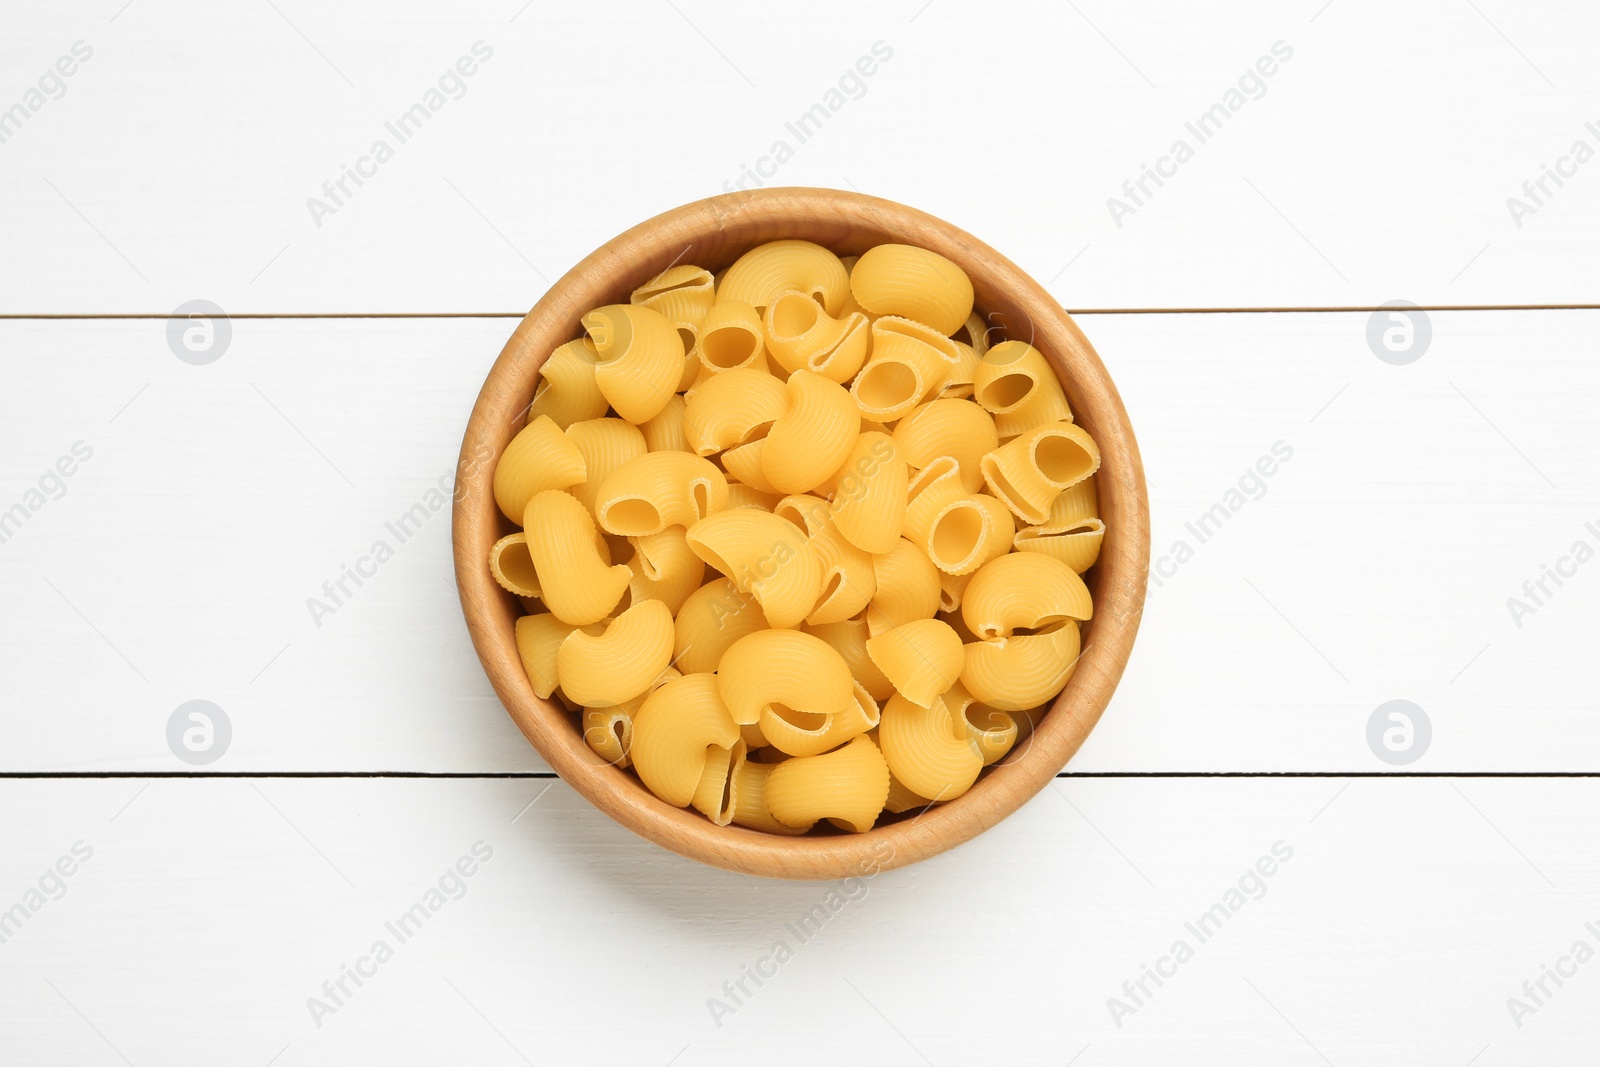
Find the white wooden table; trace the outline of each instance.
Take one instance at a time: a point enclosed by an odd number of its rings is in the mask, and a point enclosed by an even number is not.
[[[1600,361],[1600,86],[1593,5],[1472,0],[1122,5],[838,0],[756,11],[708,0],[621,0],[613,4],[101,0],[6,10],[0,45],[0,687],[0,1062],[22,1064],[847,1063],[1548,1064],[1592,1061],[1600,993],[1600,729],[1595,697],[1600,598]],[[481,674],[459,617],[443,512],[398,538],[389,526],[450,474],[470,401],[516,317],[583,253],[642,218],[743,182],[851,187],[917,205],[968,228],[1030,270],[1076,313],[1122,388],[1150,470],[1156,572],[1140,643],[1106,719],[1053,787],[974,843],[920,865],[844,886],[763,882],[695,865],[634,838],[557,781],[511,726]],[[169,344],[169,315],[195,299],[224,308],[231,337],[213,363],[180,361]],[[230,735],[213,763],[177,759],[168,720],[192,699],[222,708]],[[1369,720],[1392,699],[1420,707],[1430,727],[1399,757],[1369,743]],[[395,553],[330,615],[307,606],[381,538]]]

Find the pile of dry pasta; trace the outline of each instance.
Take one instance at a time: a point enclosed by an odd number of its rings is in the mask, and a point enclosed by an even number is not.
[[[950,260],[918,247],[885,243],[847,260],[814,243],[782,239],[750,250],[718,277],[696,266],[675,265],[634,292],[630,304],[601,307],[582,317],[585,336],[558,347],[546,362],[525,424],[498,459],[492,489],[504,516],[523,527],[493,545],[489,569],[531,612],[516,622],[516,641],[533,689],[581,714],[584,739],[600,757],[634,771],[655,796],[713,820],[780,834],[803,834],[819,821],[863,833],[881,816],[956,798],[1021,739],[1071,676],[1092,604],[1081,574],[1096,562],[1104,530],[1093,489],[1100,451],[1074,420],[1058,379],[1039,350],[1017,339],[990,344],[968,277]]]

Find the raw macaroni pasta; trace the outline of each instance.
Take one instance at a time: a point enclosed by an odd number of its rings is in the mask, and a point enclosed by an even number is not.
[[[747,250],[721,272],[678,263],[633,290],[628,303],[598,307],[582,317],[583,334],[549,352],[523,425],[502,450],[493,478],[493,498],[509,523],[484,564],[529,613],[516,620],[515,641],[533,693],[568,708],[591,757],[636,777],[661,802],[694,810],[731,833],[803,834],[820,825],[852,833],[960,796],[1027,738],[1074,672],[1094,603],[1082,575],[1096,563],[1105,532],[1095,488],[1101,457],[1093,436],[1078,424],[1046,354],[1005,332],[974,305],[974,287],[957,263],[920,247],[885,243],[848,257],[808,241],[778,240]]]

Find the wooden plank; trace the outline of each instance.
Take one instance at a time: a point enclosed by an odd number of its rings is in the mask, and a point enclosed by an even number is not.
[[[14,17],[0,53],[13,76],[0,89],[0,109],[23,105],[1,145],[0,190],[9,206],[0,253],[0,313],[165,313],[204,297],[233,312],[516,311],[530,306],[552,279],[620,230],[670,207],[752,182],[858,188],[944,216],[996,246],[1076,308],[1369,306],[1400,297],[1426,304],[1593,303],[1599,269],[1591,250],[1600,220],[1600,168],[1570,159],[1577,141],[1600,150],[1597,75],[1587,53],[1600,13],[1577,2],[1381,5],[1355,0],[1288,8],[1256,0],[1137,13],[1104,4],[980,7],[936,0],[870,8],[824,0],[801,19],[687,0],[675,6],[637,0],[592,9],[518,3],[312,5],[299,0],[226,11],[195,0],[109,0],[94,11],[38,4]],[[58,88],[51,71],[79,40],[93,52]],[[388,128],[420,103],[419,129]],[[1544,166],[1568,172],[1556,186]],[[1144,168],[1168,172],[1158,187]]]
[[[1087,316],[1082,322],[1124,393],[1149,471],[1157,578],[1132,663],[1106,717],[1072,765],[1072,770],[1387,770],[1367,745],[1367,722],[1380,703],[1403,698],[1425,709],[1433,737],[1416,770],[1586,770],[1600,761],[1600,736],[1588,703],[1600,585],[1570,558],[1577,541],[1599,546],[1600,507],[1588,475],[1600,460],[1591,414],[1600,400],[1600,376],[1590,355],[1599,312],[1435,313],[1427,352],[1408,367],[1383,363],[1368,349],[1366,314]],[[25,503],[46,477],[39,508],[0,545],[0,640],[6,648],[3,770],[180,769],[164,733],[176,707],[199,698],[222,706],[234,732],[218,770],[541,770],[488,688],[465,633],[451,580],[447,519],[433,512],[402,540],[392,527],[452,469],[467,410],[513,320],[239,320],[223,358],[198,368],[173,357],[161,321],[0,323],[0,511]],[[325,589],[383,540],[395,554],[336,605]],[[57,488],[46,475],[80,440],[94,454]],[[1293,451],[1267,478],[1250,474],[1278,446]],[[1574,572],[1557,587],[1544,564]]]
[[[0,805],[31,817],[11,822],[0,867],[0,906],[11,909],[76,845],[93,855],[45,890],[0,946],[0,1056],[27,1064],[146,1063],[521,1062],[654,1063],[817,1062],[848,1041],[857,1059],[886,1063],[1289,1063],[1576,1062],[1597,1037],[1586,965],[1515,1025],[1506,1002],[1569,954],[1577,941],[1597,945],[1596,794],[1590,782],[1379,780],[1065,781],[974,842],[914,867],[834,885],[763,882],[693,864],[633,838],[559,784],[494,781],[190,781],[0,782]],[[349,967],[369,972],[362,985],[324,992]],[[389,925],[422,904],[404,941]],[[468,877],[440,880],[465,856]],[[1168,973],[1136,990],[1146,967]],[[1193,955],[1169,959],[1180,940]]]

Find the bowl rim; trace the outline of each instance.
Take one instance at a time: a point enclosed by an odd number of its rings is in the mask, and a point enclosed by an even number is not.
[[[969,840],[1008,816],[1052,780],[1079,748],[1102,715],[1124,670],[1142,617],[1150,553],[1147,489],[1137,442],[1119,393],[1093,347],[1066,311],[1034,279],[988,245],[948,222],[905,205],[855,192],[818,188],[774,187],[720,195],[680,206],[632,227],[595,250],[554,283],[517,326],[488,373],[467,424],[458,463],[452,529],[457,586],[469,634],[488,678],[513,721],[558,776],[613,819],[656,844],[693,859],[746,874],[801,879],[862,876],[920,861]],[[493,462],[523,422],[542,363],[555,346],[579,335],[578,318],[595,306],[626,301],[631,290],[676,262],[720,267],[754,244],[787,236],[812,240],[845,255],[888,240],[920,245],[957,262],[973,280],[978,308],[1015,338],[1022,322],[1062,382],[1077,421],[1093,435],[1103,455],[1096,486],[1106,530],[1098,562],[1089,575],[1095,606],[1075,673],[1024,745],[994,766],[964,796],[861,834],[780,836],[734,826],[718,827],[693,810],[676,808],[650,794],[632,773],[612,765],[590,750],[561,704],[534,694],[516,649],[513,626],[522,606],[495,583],[486,564],[488,547],[508,528],[492,495]]]

